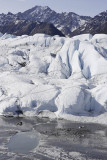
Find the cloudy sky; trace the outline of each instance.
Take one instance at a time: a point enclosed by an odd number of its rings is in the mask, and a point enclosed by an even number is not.
[[[30,8],[36,6],[34,5],[48,6],[52,9],[58,12],[74,12],[81,15],[85,15],[94,16],[99,13],[103,11],[107,10],[107,0],[0,0],[0,13],[5,13],[10,12],[15,13],[24,11]]]

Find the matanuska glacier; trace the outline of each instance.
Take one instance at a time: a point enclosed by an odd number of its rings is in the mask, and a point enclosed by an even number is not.
[[[107,124],[107,35],[101,34],[97,34],[93,36],[89,34],[80,35],[72,38],[68,38],[56,36],[52,37],[47,35],[41,34],[37,34],[33,36],[29,36],[25,35],[21,36],[16,36],[5,34],[4,35],[0,34],[0,115],[16,115],[19,113],[23,112],[23,116],[36,116],[54,118],[63,118],[65,119],[83,122],[91,122],[98,123]]]

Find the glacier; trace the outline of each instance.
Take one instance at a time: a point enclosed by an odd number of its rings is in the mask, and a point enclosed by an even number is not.
[[[107,124],[107,34],[97,34],[93,36],[89,34],[80,35],[72,38],[68,38],[56,36],[52,37],[44,34],[36,34],[33,36],[29,36],[25,35],[21,36],[17,36],[6,34],[0,34],[0,115],[8,116],[13,114],[13,116],[17,115],[18,111],[22,111],[24,116],[34,116],[54,118],[63,118],[69,120],[84,122],[90,122]]]

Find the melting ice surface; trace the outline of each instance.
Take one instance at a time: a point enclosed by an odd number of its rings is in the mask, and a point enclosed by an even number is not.
[[[37,147],[39,143],[39,134],[35,131],[31,131],[33,132],[22,132],[18,133],[11,138],[8,144],[8,147],[9,151],[17,153],[27,153]]]

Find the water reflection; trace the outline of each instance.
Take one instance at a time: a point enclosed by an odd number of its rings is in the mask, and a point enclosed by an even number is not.
[[[8,146],[8,150],[13,152],[20,153],[27,153],[32,150],[38,146],[39,142],[40,138],[39,140],[39,134],[35,131],[31,131],[33,132],[22,132],[18,133],[11,138],[7,146]]]

